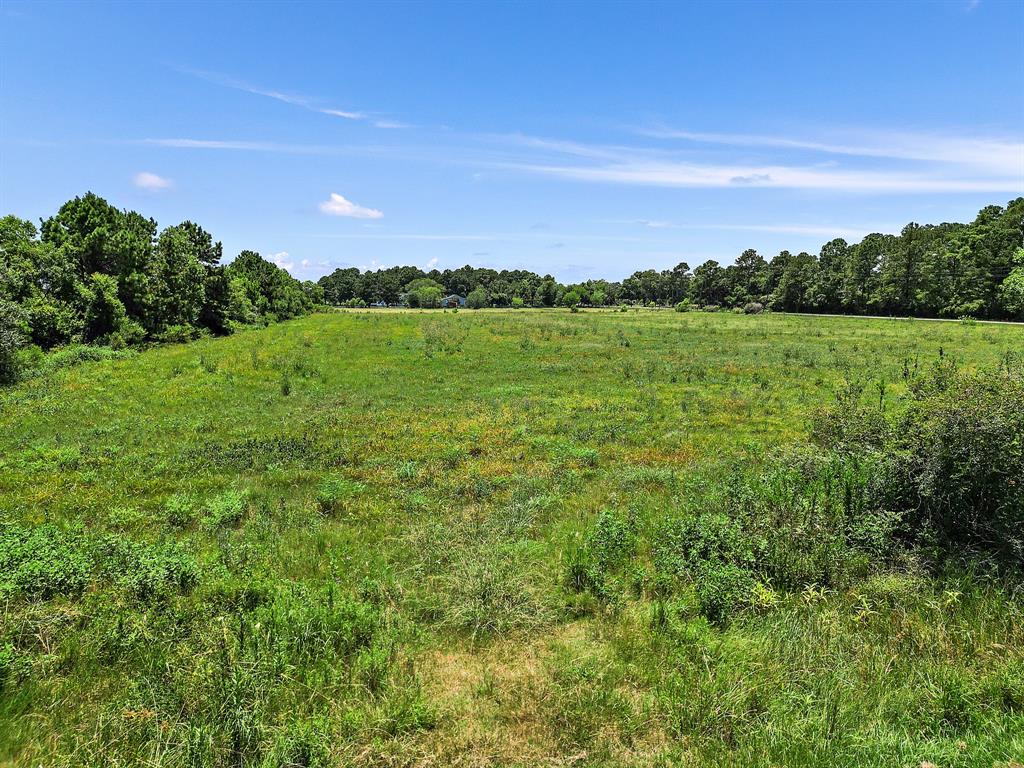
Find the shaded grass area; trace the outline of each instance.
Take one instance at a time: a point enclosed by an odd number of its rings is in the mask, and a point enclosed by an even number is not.
[[[936,574],[908,558],[879,569],[869,530],[840,530],[826,505],[801,506],[818,488],[787,504],[771,463],[805,437],[811,412],[849,392],[884,413],[919,370],[941,355],[969,367],[991,365],[1024,344],[1019,327],[899,321],[636,312],[483,312],[471,313],[342,313],[304,318],[257,331],[60,368],[0,394],[0,761],[20,765],[670,765],[1008,765],[1024,754],[1024,608],[1012,585],[955,564]]]

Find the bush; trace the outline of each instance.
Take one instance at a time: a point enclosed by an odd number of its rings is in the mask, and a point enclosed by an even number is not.
[[[758,302],[750,302],[745,304],[742,311],[746,314],[761,314],[764,310],[764,305]]]
[[[682,313],[688,312],[692,309],[692,305],[689,299],[685,299],[675,304],[675,311]]]
[[[116,350],[106,347],[76,344],[56,349],[45,356],[38,366],[38,373],[46,375],[61,369],[75,366],[83,363],[125,359],[133,357],[137,352],[130,350]]]
[[[74,596],[80,594],[88,584],[91,568],[91,560],[82,540],[81,533],[65,531],[52,525],[25,527],[17,525],[5,525],[0,530],[0,598],[21,595],[30,597],[47,598],[57,595]]]
[[[993,372],[947,376],[939,372],[912,388],[912,403],[893,431],[887,449],[885,482],[879,485],[880,500],[885,508],[902,513],[911,535],[935,535],[944,544],[981,550],[1019,566],[1024,565],[1024,407],[1024,367]]]
[[[638,541],[635,521],[607,508],[601,512],[585,535],[582,546],[569,554],[565,579],[566,587],[572,592],[580,594],[587,593],[605,603],[616,600],[615,576],[622,573],[632,560],[636,552]]]
[[[471,309],[479,309],[489,306],[489,299],[486,291],[481,287],[477,287],[466,296],[466,306]]]
[[[229,490],[207,501],[205,508],[206,514],[203,521],[206,527],[213,528],[227,527],[237,525],[243,518],[246,506],[246,493],[235,490]]]
[[[21,367],[18,355],[18,349],[26,342],[25,325],[25,317],[20,307],[12,302],[0,299],[0,385],[6,385],[14,383],[19,377]]]
[[[879,466],[878,476],[870,487],[870,503],[876,515],[898,519],[901,539],[911,546],[925,545],[979,552],[1019,567],[1024,564],[1024,408],[1024,367],[1010,360],[1002,369],[965,374],[948,361],[942,360],[920,378],[912,378],[899,415],[888,421],[875,408],[864,405],[858,388],[849,388],[834,407],[818,415],[812,432],[817,440],[833,450],[867,456]]]
[[[185,343],[199,338],[202,330],[191,325],[173,325],[169,326],[156,336],[157,341],[165,343]]]
[[[198,569],[193,558],[173,543],[146,544],[129,541],[117,536],[106,536],[96,542],[95,551],[101,573],[112,582],[124,589],[138,601],[151,601],[175,594],[187,594],[194,588],[198,580]]]
[[[778,459],[761,471],[749,473],[737,468],[698,493],[696,510],[663,523],[655,539],[653,557],[657,579],[690,583],[700,602],[700,611],[717,623],[744,609],[770,605],[774,589],[799,590],[811,584],[841,589],[889,560],[893,554],[891,545],[895,524],[893,516],[877,513],[869,504],[869,480],[874,472],[874,464],[866,458],[797,451]]]

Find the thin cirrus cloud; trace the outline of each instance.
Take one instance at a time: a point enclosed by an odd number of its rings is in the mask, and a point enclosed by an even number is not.
[[[168,189],[173,186],[173,182],[169,178],[163,177],[151,172],[143,171],[136,174],[133,178],[133,184],[138,188],[150,191],[156,191]]]
[[[610,223],[632,224],[654,229],[691,230],[745,231],[814,236],[853,238],[859,239],[873,232],[887,232],[898,231],[899,227],[888,225],[872,228],[798,224],[739,224],[717,223],[677,223],[660,220],[635,219]]]
[[[363,120],[368,116],[364,113],[359,111],[320,106],[312,98],[302,95],[288,93],[274,89],[269,89],[220,73],[183,67],[177,67],[178,71],[220,86],[273,99],[288,104],[319,113],[351,120]]]
[[[758,147],[799,150],[838,155],[926,161],[972,167],[998,172],[1016,169],[1018,173],[1024,173],[1024,142],[998,138],[963,137],[913,133],[868,131],[846,136],[837,141],[824,141],[790,137],[764,135],[696,132],[669,128],[639,129],[639,134],[655,138],[684,140],[688,142],[743,147]]]
[[[592,144],[520,135],[463,135],[461,145],[436,146],[304,145],[262,141],[173,138],[145,139],[141,143],[165,147],[325,155],[369,155],[465,165],[584,182],[654,187],[812,190],[853,193],[960,193],[969,192],[1021,194],[1024,189],[1024,144],[1005,139],[867,132],[843,142],[748,134],[711,134],[658,129],[647,133],[686,142],[685,148],[654,145],[635,146]]]
[[[356,204],[337,193],[331,193],[329,199],[319,204],[319,211],[332,216],[347,217],[361,219],[379,219],[383,217],[383,213],[379,210],[365,207]]]
[[[1024,145],[1003,140],[897,135],[888,143],[836,144],[773,137],[714,134],[692,134],[676,131],[659,136],[756,149],[769,150],[762,159],[731,163],[722,159],[720,152],[705,160],[692,150],[684,152],[653,147],[594,146],[572,142],[513,136],[510,143],[534,151],[536,158],[505,159],[494,164],[500,168],[581,181],[661,187],[781,188],[866,193],[1020,192],[1024,187]],[[837,162],[822,163],[812,155],[821,153],[850,156],[845,166]],[[778,150],[799,150],[803,155],[797,162],[778,157]],[[861,157],[874,160],[866,168]],[[878,163],[879,158],[889,159],[889,163]]]
[[[380,118],[374,119],[371,114],[361,111],[321,105],[320,100],[303,95],[290,93],[255,85],[243,80],[220,73],[183,67],[175,68],[180,72],[220,86],[272,99],[313,112],[354,121],[371,120],[375,127],[383,129],[395,129],[409,127],[404,123],[395,120]]]
[[[274,153],[313,154],[319,155],[328,154],[341,154],[345,148],[325,145],[310,145],[292,144],[268,141],[229,140],[182,138],[147,138],[139,141],[143,144],[170,148],[265,152]]]

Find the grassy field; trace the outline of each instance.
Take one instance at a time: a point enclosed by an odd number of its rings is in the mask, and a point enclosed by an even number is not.
[[[59,369],[0,393],[0,518],[8,532],[6,558],[21,570],[0,577],[0,763],[19,766],[636,765],[994,766],[1024,761],[1024,602],[998,581],[954,567],[937,576],[908,563],[795,584],[757,584],[745,610],[726,618],[710,615],[692,589],[667,582],[657,554],[671,522],[684,521],[737,480],[805,443],[812,413],[848,391],[888,410],[915,369],[952,356],[968,367],[991,365],[1024,345],[1024,328],[993,325],[637,311],[535,311],[323,313],[260,330]]]

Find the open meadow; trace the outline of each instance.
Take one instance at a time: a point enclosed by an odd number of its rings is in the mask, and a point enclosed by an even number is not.
[[[0,393],[0,766],[325,766],[329,765],[600,766],[1018,766],[1024,758],[1024,595],[994,572],[955,558],[925,567],[913,551],[881,554],[874,529],[839,535],[835,508],[853,516],[856,466],[837,469],[811,443],[815,415],[843,400],[886,416],[898,410],[909,386],[928,369],[954,361],[960,370],[998,369],[1024,350],[1024,328],[1011,325],[635,310],[368,311],[315,314],[257,330],[136,352],[82,351],[52,358],[48,369]]]

